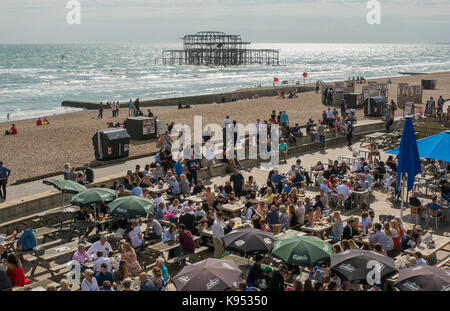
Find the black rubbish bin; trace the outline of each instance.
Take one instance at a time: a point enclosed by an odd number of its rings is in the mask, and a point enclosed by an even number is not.
[[[155,138],[157,137],[156,124],[156,117],[129,117],[127,120],[127,131],[131,138],[135,140],[141,140]]]
[[[344,101],[347,106],[348,109],[354,109],[361,108],[363,103],[363,94],[357,93],[346,93],[348,94],[344,94]]]
[[[129,153],[129,147],[130,137],[126,130],[122,128],[115,129],[99,130],[92,138],[93,143],[94,147],[95,159],[98,160],[110,160],[120,158],[128,157]]]
[[[366,98],[364,102],[364,115],[367,116],[383,116],[384,104],[387,102],[384,97],[376,96],[378,97],[374,97]],[[370,103],[369,101],[370,98]]]

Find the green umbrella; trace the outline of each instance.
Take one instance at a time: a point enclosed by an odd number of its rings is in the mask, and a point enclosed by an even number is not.
[[[154,203],[150,200],[146,198],[134,196],[126,196],[117,199],[107,205],[110,211],[111,215],[115,215],[126,218],[131,218],[145,216],[149,214],[154,214],[156,211],[156,207]]]
[[[91,188],[93,189],[88,189],[81,192],[72,197],[71,204],[79,206],[87,206],[87,207],[100,205],[98,204],[114,201],[116,198],[116,193],[114,190],[106,188]]]
[[[51,185],[55,188],[63,193],[63,199],[62,204],[64,207],[64,199],[65,193],[77,194],[78,193],[82,191],[87,189],[86,187],[80,184],[70,180],[62,179],[51,179],[47,180],[43,180],[43,183],[47,185]]]
[[[315,236],[293,236],[275,241],[271,254],[275,257],[279,258],[287,264],[292,264],[302,266],[316,266],[330,261],[330,257],[332,254],[332,245]]]

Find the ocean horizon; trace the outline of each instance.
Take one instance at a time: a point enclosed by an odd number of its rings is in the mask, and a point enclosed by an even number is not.
[[[363,76],[367,79],[400,76],[399,72],[422,72],[426,73],[450,71],[450,43],[425,44],[333,43],[254,43],[249,47],[275,49],[280,50],[280,66],[205,67],[187,66],[165,66],[155,63],[155,58],[159,58],[163,49],[182,49],[182,42],[176,43],[128,44],[0,44],[0,122],[7,120],[6,115],[10,113],[10,120],[19,120],[70,112],[78,110],[60,106],[63,100],[93,101],[124,100],[131,98],[156,99],[227,92],[256,85],[271,86],[275,75],[280,81],[287,80],[291,83],[303,83],[302,72],[308,72],[307,83],[319,80],[330,81],[340,81],[355,76]]]

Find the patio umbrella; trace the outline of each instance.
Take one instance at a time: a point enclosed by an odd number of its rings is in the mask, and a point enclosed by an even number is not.
[[[76,182],[70,180],[62,179],[51,179],[47,180],[43,180],[43,183],[47,185],[51,185],[52,186],[63,193],[63,197],[62,204],[64,206],[65,193],[76,194],[82,191],[87,189],[86,187]]]
[[[450,291],[450,271],[448,270],[432,266],[420,265],[411,268],[399,270],[399,275],[397,280],[393,285],[403,291]]]
[[[373,251],[357,249],[350,249],[343,252],[331,256],[331,270],[337,273],[341,277],[351,282],[353,281],[368,282],[373,280],[376,281],[377,274],[379,273],[379,282],[388,277],[396,273],[395,261],[391,258]]]
[[[419,155],[414,128],[410,117],[406,117],[404,128],[403,130],[398,154],[397,183],[397,190],[402,186],[401,191],[401,202],[400,217],[404,216],[403,215],[404,191],[404,181],[402,184],[401,181],[407,178],[407,189],[406,193],[408,194],[410,190],[412,190],[414,184],[415,176],[421,172],[421,167]]]
[[[441,161],[450,162],[450,154],[448,151],[450,148],[450,130],[448,130],[438,134],[421,139],[417,141],[417,146],[420,158],[428,158]],[[390,154],[398,155],[400,147],[386,152]]]
[[[111,215],[116,215],[120,217],[128,218],[132,218],[146,216],[149,214],[154,214],[156,210],[155,204],[150,200],[146,198],[134,196],[125,196],[117,199],[107,205],[107,209],[108,207]]]
[[[315,236],[292,236],[275,241],[271,254],[275,257],[279,258],[287,264],[291,264],[303,266],[314,266],[329,262],[332,254],[332,246],[327,242]]]
[[[231,232],[225,235],[222,239],[226,250],[233,251],[239,253],[244,256],[246,255],[261,254],[268,253],[272,249],[274,241],[276,241],[275,237],[272,233],[260,230],[253,228],[243,228]]]
[[[208,259],[189,265],[183,267],[183,268],[172,280],[178,291],[223,291],[232,287],[234,282],[240,281],[242,272],[239,268],[233,261],[221,259],[209,258]]]
[[[91,188],[93,189],[88,189],[81,192],[72,197],[71,204],[79,206],[88,206],[86,207],[96,206],[102,203],[113,202],[116,198],[116,193],[114,190],[106,188]]]

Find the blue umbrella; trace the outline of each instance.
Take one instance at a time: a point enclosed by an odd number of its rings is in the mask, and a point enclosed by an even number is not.
[[[450,162],[450,131],[448,130],[438,134],[421,139],[417,141],[417,146],[420,158],[428,158],[448,162]],[[397,148],[387,152],[388,154],[392,154],[397,155],[399,152],[399,148]]]
[[[402,134],[398,155],[397,182],[397,190],[400,186],[400,182],[402,175],[407,174],[407,191],[412,190],[414,184],[415,176],[421,172],[421,165],[417,145],[415,133],[412,122],[412,119],[408,117],[406,120]],[[401,204],[401,216],[403,212],[403,187],[402,185]]]

